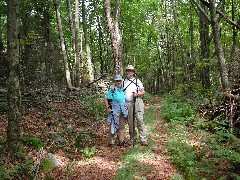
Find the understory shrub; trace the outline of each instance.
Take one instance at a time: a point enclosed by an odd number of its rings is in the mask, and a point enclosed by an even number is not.
[[[40,150],[41,147],[44,147],[44,143],[42,142],[40,138],[34,137],[29,137],[27,141],[28,144],[32,146],[37,150]]]
[[[180,99],[176,98],[177,99],[171,98],[165,98],[162,109],[162,115],[164,119],[165,120],[169,122],[175,121],[179,121],[183,123],[186,122],[192,122],[197,119],[196,118],[197,111],[196,109],[191,107],[189,104],[183,103],[182,103]]]
[[[176,166],[181,169],[186,179],[197,179],[201,178],[214,179],[240,179],[240,140],[231,133],[226,127],[226,121],[223,120],[210,122],[206,121],[199,121],[199,116],[196,110],[188,104],[177,97],[169,94],[164,100],[162,111],[162,116],[169,124],[167,131],[169,135],[167,146],[169,153],[173,158],[173,161]],[[214,131],[204,131],[208,128],[214,129]],[[194,122],[192,126],[188,126],[189,122]]]
[[[95,94],[91,96],[87,96],[81,99],[80,98],[81,103],[85,106],[87,111],[89,114],[90,115],[95,118],[96,122],[97,121],[104,119],[102,118],[106,116],[105,111],[105,107],[103,98],[103,94],[102,96],[98,94]]]

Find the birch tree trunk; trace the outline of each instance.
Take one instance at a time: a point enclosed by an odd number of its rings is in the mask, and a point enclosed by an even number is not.
[[[111,13],[110,0],[106,0],[105,8],[106,12],[107,24],[110,34],[112,47],[113,54],[115,65],[115,74],[120,74],[122,70],[122,39],[119,27],[119,23],[120,7],[120,0],[115,0],[115,5],[114,16],[114,20],[111,16]]]
[[[67,86],[68,89],[72,89],[73,87],[72,85],[70,72],[68,62],[67,50],[66,50],[64,38],[62,26],[61,17],[60,11],[58,3],[58,0],[54,0],[54,5],[56,13],[58,27],[60,42],[63,55],[64,64],[65,74],[66,78]]]
[[[19,37],[18,39],[19,31],[19,0],[8,0],[7,9],[7,25],[8,23],[7,30],[7,57],[9,62],[9,66],[10,72],[9,74],[7,87],[8,87],[7,95],[8,101],[8,112],[7,117],[8,121],[7,132],[7,140],[8,148],[10,152],[14,152],[20,148],[20,141],[21,135],[20,131],[21,121],[21,110],[20,112],[21,104],[21,100],[20,83],[19,76],[20,72],[19,63]]]
[[[214,41],[215,45],[215,49],[218,60],[220,67],[219,69],[220,73],[222,86],[223,90],[225,90],[227,89],[229,84],[228,83],[228,69],[226,64],[223,50],[221,40],[219,26],[217,19],[216,12],[216,6],[215,8],[216,1],[214,0],[209,0],[209,7],[211,18],[211,22],[213,33]]]
[[[82,0],[82,13],[83,25],[83,29],[84,35],[86,46],[86,53],[87,65],[88,75],[88,79],[90,83],[93,82],[94,78],[93,67],[91,56],[91,51],[90,44],[88,38],[87,26],[86,17],[85,2],[86,1]]]
[[[70,29],[72,37],[72,40],[74,40],[75,38],[75,34],[73,21],[72,12],[72,7],[71,0],[68,0],[67,4],[68,8],[68,12],[69,20]],[[75,43],[72,41],[72,44],[73,52],[75,52]]]
[[[71,37],[71,44],[72,50],[71,48],[71,53],[75,55],[74,56],[75,63],[72,70],[72,83],[76,85],[77,87],[76,78],[76,62],[75,47],[75,32],[72,11],[72,4],[71,0],[67,0],[68,13],[69,25],[72,39]]]

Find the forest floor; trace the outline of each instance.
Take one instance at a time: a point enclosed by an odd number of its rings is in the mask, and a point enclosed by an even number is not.
[[[108,126],[105,119],[98,121],[88,115],[82,104],[76,100],[69,100],[61,102],[53,102],[46,105],[33,108],[28,108],[23,115],[22,124],[22,128],[24,143],[24,149],[29,159],[33,160],[34,164],[31,173],[38,179],[82,179],[86,180],[99,179],[117,179],[117,175],[124,163],[124,156],[133,150],[141,152],[143,148],[138,141],[134,147],[121,147],[117,146],[113,148],[107,146]],[[137,172],[133,179],[151,179],[158,180],[162,179],[166,180],[178,170],[173,166],[171,157],[167,156],[167,151],[164,147],[164,143],[167,139],[167,135],[164,131],[164,124],[160,114],[161,97],[153,97],[155,98],[145,104],[145,111],[153,107],[157,110],[154,122],[155,129],[152,134],[147,133],[152,138],[148,147],[147,147],[150,152],[151,156],[147,156],[141,159],[139,166],[145,166],[144,171]],[[0,137],[6,141],[6,134],[7,124],[6,115],[0,116]],[[54,158],[57,160],[54,168],[46,168],[43,164],[45,157],[51,157],[50,154],[54,154]],[[8,154],[5,153],[4,163],[11,165],[13,161],[7,160]],[[24,174],[19,174],[17,178],[22,179],[26,178]],[[128,138],[128,133],[126,132],[126,138]],[[138,171],[138,166],[135,171]],[[128,127],[126,125],[126,131]]]

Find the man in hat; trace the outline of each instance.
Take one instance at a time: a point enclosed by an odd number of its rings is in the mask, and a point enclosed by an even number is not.
[[[145,127],[143,119],[144,113],[144,104],[142,98],[145,92],[143,84],[139,79],[135,78],[135,70],[133,65],[128,65],[126,68],[126,78],[123,82],[123,88],[125,93],[126,101],[126,105],[128,109],[128,118],[129,128],[130,140],[129,144],[133,144],[135,139],[136,139],[136,132],[134,126],[134,118],[136,118],[137,122],[137,128],[138,130],[141,143],[144,146],[148,146],[148,144]]]
[[[110,125],[109,133],[108,146],[113,147],[111,146],[115,146],[114,137],[117,132],[119,141],[119,146],[122,146],[127,147],[127,143],[125,143],[124,138],[125,123],[127,119],[128,113],[128,111],[125,102],[125,95],[123,91],[122,84],[123,79],[120,75],[116,75],[114,79],[115,83],[114,87],[109,90],[105,96],[104,100],[105,104],[108,114],[108,121]]]

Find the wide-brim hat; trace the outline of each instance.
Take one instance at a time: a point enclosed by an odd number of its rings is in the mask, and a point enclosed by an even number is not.
[[[114,78],[115,81],[118,81],[123,80],[121,75],[116,75]]]
[[[128,65],[126,68],[126,70],[130,70],[135,71],[135,69],[133,65]]]

